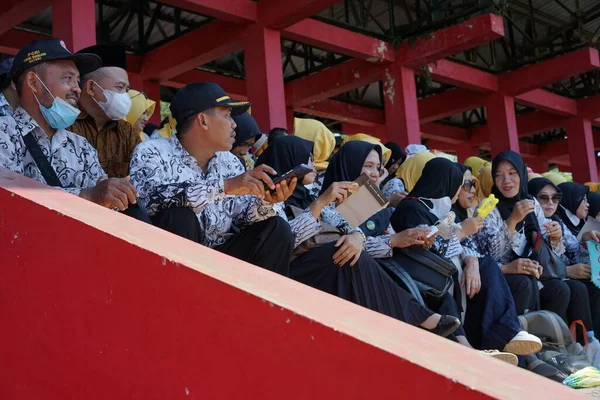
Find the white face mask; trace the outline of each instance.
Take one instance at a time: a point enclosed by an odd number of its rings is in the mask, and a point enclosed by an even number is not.
[[[433,214],[440,220],[444,219],[451,210],[452,204],[452,200],[448,197],[444,197],[439,199],[419,198],[421,199],[430,201],[432,204],[431,208],[426,202],[421,201],[429,210]]]
[[[107,100],[106,102],[99,102],[94,97],[94,100],[104,112],[111,120],[121,120],[129,113],[132,103],[128,93],[118,93],[111,90],[105,90],[95,82],[92,82],[95,84],[102,90]]]

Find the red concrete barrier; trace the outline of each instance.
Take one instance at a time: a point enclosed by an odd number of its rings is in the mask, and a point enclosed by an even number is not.
[[[326,399],[390,398],[419,399],[569,399],[579,397],[574,391],[523,370],[484,357],[451,342],[224,255],[0,168],[0,399]]]

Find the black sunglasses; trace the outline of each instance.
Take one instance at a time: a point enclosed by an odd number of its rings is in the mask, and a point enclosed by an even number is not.
[[[551,201],[555,204],[559,204],[562,198],[561,194],[558,193],[551,196],[551,197],[547,195],[542,194],[537,196],[538,201],[541,203],[546,204],[550,202]]]
[[[473,179],[474,180],[468,180],[464,181],[462,186],[465,191],[470,192],[472,188],[473,189],[476,188],[477,182],[477,181]]]

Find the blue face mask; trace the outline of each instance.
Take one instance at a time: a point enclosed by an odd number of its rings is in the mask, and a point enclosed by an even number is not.
[[[53,102],[50,108],[47,108],[42,105],[34,94],[34,96],[39,105],[40,110],[44,118],[50,126],[55,129],[65,129],[73,124],[80,113],[80,110],[70,104],[61,98],[54,96],[36,73],[36,76],[48,92],[53,98]]]

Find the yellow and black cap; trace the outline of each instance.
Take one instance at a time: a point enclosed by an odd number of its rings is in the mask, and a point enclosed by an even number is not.
[[[204,111],[217,106],[231,108],[232,117],[241,114],[247,111],[251,103],[232,100],[221,87],[215,83],[210,82],[190,83],[178,91],[171,102],[170,108],[173,117],[179,123],[185,121],[190,117]]]
[[[28,69],[44,62],[62,60],[72,60],[80,70],[94,70],[98,68],[102,65],[101,59],[96,54],[73,54],[67,48],[63,40],[55,37],[50,39],[38,39],[31,42],[21,49],[14,58],[10,73],[12,81],[16,82],[23,73]]]

